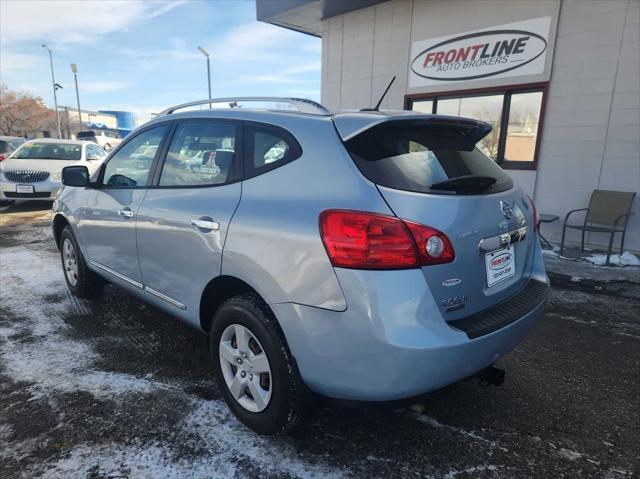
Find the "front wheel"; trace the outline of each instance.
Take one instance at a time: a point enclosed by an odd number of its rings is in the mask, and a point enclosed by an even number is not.
[[[60,246],[61,259],[66,282],[69,289],[73,295],[80,298],[91,299],[96,298],[100,296],[105,285],[105,281],[93,272],[87,268],[86,264],[72,230],[68,225],[62,231],[59,242]]]
[[[286,432],[296,425],[302,415],[303,386],[281,330],[268,306],[254,294],[244,294],[232,298],[223,303],[215,314],[210,335],[210,347],[213,358],[216,380],[230,409],[242,423],[259,434],[274,434]]]

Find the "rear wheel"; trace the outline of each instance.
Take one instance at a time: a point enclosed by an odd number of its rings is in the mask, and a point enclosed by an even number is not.
[[[72,294],[80,298],[91,299],[96,298],[101,295],[105,282],[103,279],[88,269],[72,230],[69,226],[66,226],[61,233],[59,242],[60,246],[61,258],[66,283]]]
[[[213,320],[210,337],[210,348],[214,363],[216,380],[229,407],[242,423],[259,434],[274,434],[286,432],[296,425],[302,415],[302,399],[304,387],[300,379],[285,341],[284,336],[267,305],[254,294],[244,294],[230,299],[223,303],[217,311]]]

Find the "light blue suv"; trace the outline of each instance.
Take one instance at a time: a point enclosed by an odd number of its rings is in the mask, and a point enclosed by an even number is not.
[[[80,298],[96,298],[109,281],[208,334],[217,381],[230,408],[244,424],[260,433],[271,434],[290,429],[299,418],[310,392],[337,399],[376,402],[408,399],[480,373],[523,340],[540,314],[549,288],[536,231],[536,207],[500,168],[474,146],[492,127],[476,120],[403,112],[367,111],[333,114],[317,103],[293,98],[216,99],[212,108],[175,112],[211,102],[194,102],[169,109],[128,136],[92,177],[82,165],[63,170],[63,189],[53,206],[53,229],[70,291]]]

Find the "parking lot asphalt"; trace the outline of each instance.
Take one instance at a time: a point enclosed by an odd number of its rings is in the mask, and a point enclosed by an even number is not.
[[[49,204],[18,205],[0,212],[0,478],[109,478],[344,477],[523,478],[527,477],[638,478],[640,458],[640,285],[630,282],[585,280],[554,274],[547,309],[528,340],[497,364],[507,371],[504,386],[483,388],[473,380],[464,381],[428,395],[422,405],[422,415],[410,410],[352,409],[325,402],[295,431],[284,437],[259,437],[240,424],[227,409],[213,381],[204,336],[111,285],[100,300],[91,302],[75,299],[68,293],[49,227]]]

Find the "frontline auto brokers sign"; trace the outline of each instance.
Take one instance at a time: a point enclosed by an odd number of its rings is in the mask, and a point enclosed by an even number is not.
[[[410,69],[410,88],[481,79],[510,77],[544,73],[546,61],[547,45],[551,17],[545,17],[491,27],[486,29],[414,42],[412,46]]]

